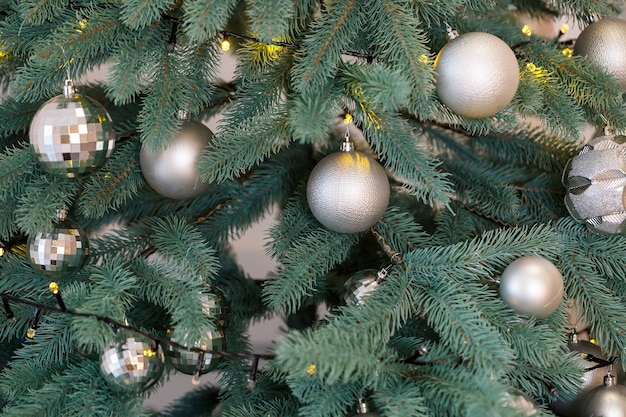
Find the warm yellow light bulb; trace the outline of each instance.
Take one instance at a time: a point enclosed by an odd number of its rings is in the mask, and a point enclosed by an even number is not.
[[[429,61],[429,59],[427,55],[425,54],[421,54],[418,58],[418,60],[420,63],[427,64]]]
[[[316,365],[314,364],[310,364],[307,369],[307,373],[312,376],[313,375],[316,373]]]
[[[571,48],[567,47],[562,50],[562,54],[567,57],[572,57],[573,55],[573,50]]]
[[[567,33],[569,30],[569,25],[567,23],[563,23],[560,29],[560,32],[563,34]]]
[[[221,43],[221,49],[224,51],[229,51],[231,47],[231,45],[230,41],[226,38],[224,38]]]
[[[352,123],[353,119],[352,115],[348,113],[347,113],[344,118],[343,122],[344,124],[348,124]]]
[[[3,256],[4,254],[4,248],[0,247],[0,256]]]
[[[143,350],[143,356],[148,357],[154,356],[155,354],[155,352],[150,348],[148,348]]]
[[[26,337],[30,339],[34,338],[36,331],[36,329],[32,327],[30,327],[27,332],[26,335]]]
[[[528,67],[526,68],[532,72],[536,71],[537,69],[537,67],[532,63],[527,63],[526,67]]]
[[[524,25],[521,30],[523,34],[525,34],[527,36],[531,36],[533,32],[532,33],[532,29],[527,25]]]
[[[53,281],[51,281],[49,285],[49,290],[50,288],[51,293],[55,295],[59,293],[59,287],[57,283]]]

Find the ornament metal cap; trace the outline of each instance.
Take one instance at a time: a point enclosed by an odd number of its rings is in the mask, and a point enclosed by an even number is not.
[[[579,343],[580,339],[579,333],[577,333],[575,329],[572,329],[572,331],[569,335],[569,342],[575,344]]]
[[[187,121],[190,120],[190,116],[188,112],[186,110],[180,109],[178,112],[178,119],[181,120]]]
[[[63,92],[64,96],[68,98],[70,98],[75,95],[76,91],[72,80],[70,79],[66,79],[64,83]]]
[[[610,370],[609,372],[604,378],[604,386],[612,386],[617,385],[617,378],[611,374]]]
[[[357,401],[359,401],[358,405],[357,414],[364,414],[369,412],[369,408],[367,404],[363,398],[362,397]]]
[[[58,221],[65,221],[67,218],[67,210],[65,209],[57,209],[56,216]]]

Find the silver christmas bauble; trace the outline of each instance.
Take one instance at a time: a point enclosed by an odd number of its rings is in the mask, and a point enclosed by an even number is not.
[[[75,93],[72,85],[66,84],[65,94],[57,96],[49,100],[40,107],[31,122],[29,130],[30,145],[42,166],[51,173],[58,174],[71,178],[92,172],[103,165],[115,147],[115,133],[111,118],[103,106],[91,98]]]
[[[180,129],[167,148],[160,151],[154,152],[143,146],[140,153],[140,164],[143,175],[150,186],[161,195],[174,199],[181,199],[197,197],[209,189],[210,183],[201,181],[198,177],[198,160],[202,151],[213,138],[213,134],[211,130],[199,121],[193,120],[185,120]]]
[[[341,233],[355,233],[363,231],[375,224],[383,215],[388,205],[390,194],[390,185],[385,171],[376,160],[358,151],[340,151],[331,154],[322,159],[313,169],[307,182],[307,199],[309,207],[315,218],[324,226],[333,231]]]
[[[502,273],[499,290],[502,298],[506,304],[519,314],[530,315],[541,319],[546,317],[555,311],[562,301],[564,286],[562,275],[552,263],[543,257],[533,255],[520,258],[511,263]]]
[[[519,65],[514,53],[506,43],[496,36],[481,32],[469,32],[461,35],[453,39],[441,49],[435,61],[435,69],[437,73],[437,93],[441,101],[445,104],[454,112],[462,116],[470,118],[481,118],[490,117],[502,110],[511,102],[517,90],[519,82]]]
[[[622,385],[612,385],[610,386],[601,386],[594,389],[587,395],[581,416],[584,417],[626,417],[626,388]]]
[[[123,388],[132,392],[142,392],[154,385],[160,379],[164,369],[164,356],[162,348],[158,346],[156,351],[152,351],[153,343],[151,339],[138,333],[122,330],[117,333],[113,341],[103,352],[100,359],[100,367],[105,379],[112,385]]]
[[[165,353],[173,367],[183,374],[194,375],[200,355],[201,353],[177,348],[167,345]],[[219,352],[226,350],[226,343],[223,331],[216,331],[208,334],[203,338],[195,343],[192,347]],[[205,353],[200,371],[200,374],[205,374],[214,369],[220,361],[221,357],[210,353]]]
[[[227,327],[231,314],[230,306],[223,291],[216,286],[212,286],[209,292],[204,293],[201,298],[202,302],[202,310],[204,314],[215,319],[217,323],[223,329]]]
[[[563,173],[563,183],[567,190],[565,204],[571,216],[577,221],[585,224],[593,232],[603,234],[609,234],[613,233],[626,234],[626,136],[618,135],[610,135],[596,138],[592,140],[582,149],[580,153],[568,162]]]
[[[538,416],[539,412],[534,403],[524,392],[515,388],[509,388],[503,395],[501,405],[501,409],[515,410],[516,414],[515,415],[527,417]]]
[[[574,54],[587,57],[587,58],[610,74],[614,75],[620,82],[623,91],[626,91],[626,21],[619,18],[605,18],[592,23],[581,32],[576,41],[574,48]]]
[[[27,243],[29,259],[36,270],[55,280],[59,280],[68,277],[77,271],[80,270],[88,256],[89,250],[89,244],[87,235],[78,224],[70,220],[65,219],[53,225],[51,229],[37,234],[29,238]]]
[[[580,417],[581,408],[587,394],[593,389],[603,385],[603,381],[608,369],[607,367],[597,367],[598,363],[592,360],[591,357],[606,360],[606,355],[603,354],[600,347],[588,341],[580,340],[576,342],[572,341],[568,342],[568,348],[573,352],[579,352],[583,367],[590,370],[585,371],[580,382],[580,392],[574,399],[567,401],[560,398],[550,404],[550,408],[563,417]]]
[[[378,271],[374,269],[367,269],[358,272],[351,276],[344,284],[344,293],[343,297],[346,305],[363,305],[367,296],[373,291],[377,289],[379,284],[377,279],[378,277]]]

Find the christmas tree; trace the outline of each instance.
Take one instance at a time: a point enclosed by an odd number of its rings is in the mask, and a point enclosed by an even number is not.
[[[626,416],[626,389],[619,375],[626,362],[626,187],[626,106],[626,21],[619,20],[621,1],[338,0],[334,1],[132,0],[13,0],[1,2],[0,203],[0,286],[6,319],[0,320],[0,405],[4,416],[288,416],[586,416],[597,415]],[[278,264],[274,275],[258,281],[244,273],[230,244],[273,207],[279,207],[278,219],[268,232],[266,250]],[[160,413],[145,408],[142,401],[177,371],[201,383],[209,371],[218,376],[217,385],[204,384]],[[289,330],[266,355],[250,347],[249,324],[275,313],[284,314]],[[563,17],[581,28],[580,36],[568,39],[565,27],[543,37],[533,32],[533,24]],[[217,67],[226,53],[236,56],[235,79],[222,81]],[[90,82],[91,70],[107,67],[103,82]],[[213,133],[203,122],[219,116],[221,121]],[[591,138],[582,134],[589,125],[597,131]]]

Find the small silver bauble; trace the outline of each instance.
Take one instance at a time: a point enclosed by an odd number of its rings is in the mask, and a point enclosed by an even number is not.
[[[153,341],[147,337],[137,333],[126,330],[122,330],[117,333],[112,343],[104,351],[101,356],[100,366],[105,379],[111,384],[133,392],[142,392],[154,385],[160,379],[164,369],[164,357],[162,348],[158,346],[153,352]]]
[[[168,198],[181,199],[197,197],[209,189],[210,183],[201,181],[198,177],[198,160],[203,149],[209,144],[213,137],[212,131],[198,120],[184,120],[180,129],[167,148],[158,152],[154,152],[143,146],[140,153],[140,164],[143,175],[150,186],[160,194]]]
[[[567,189],[565,204],[571,216],[580,223],[584,222],[591,231],[603,234],[617,233],[626,235],[626,136],[618,135],[600,136],[592,140],[582,149],[580,153],[568,162],[563,173],[563,183]]]
[[[381,279],[383,279],[386,275],[386,271],[378,271],[375,269],[367,269],[358,272],[351,276],[344,284],[344,293],[343,297],[346,305],[363,305],[367,297],[370,293],[378,288]]]
[[[29,130],[30,145],[43,167],[49,172],[73,178],[80,175],[91,173],[104,164],[115,147],[115,133],[111,118],[105,108],[94,100],[86,96],[76,94],[71,80],[67,80],[63,95],[56,96],[42,105],[33,118]]]
[[[515,388],[510,388],[503,394],[501,408],[518,411],[515,415],[527,417],[538,416],[539,412],[532,400],[523,392]]]
[[[605,385],[596,388],[589,392],[584,403],[582,417],[626,417],[626,388],[622,385],[617,385],[614,377],[605,377]]]
[[[345,142],[342,151],[332,153],[321,160],[313,169],[307,182],[307,199],[309,207],[315,218],[324,226],[333,231],[341,233],[355,233],[363,231],[375,224],[383,215],[388,205],[390,194],[390,185],[385,171],[376,160],[360,152],[352,150],[352,142]]]
[[[499,290],[502,298],[508,306],[520,314],[529,315],[539,318],[545,318],[556,310],[562,301],[564,286],[562,275],[552,263],[543,257],[533,255],[520,258],[511,263],[502,273]]]
[[[37,271],[56,280],[66,278],[81,269],[89,253],[89,244],[87,235],[79,225],[72,221],[67,219],[65,210],[61,210],[58,216],[59,222],[54,224],[50,230],[38,233],[28,239],[28,253],[30,261]]]
[[[519,65],[514,53],[506,43],[496,36],[482,32],[469,32],[456,37],[443,47],[436,58],[435,67],[437,74],[437,93],[441,101],[445,104],[454,112],[462,116],[470,118],[481,118],[490,117],[502,110],[511,102],[517,90],[519,82]]]
[[[619,18],[605,18],[592,23],[581,32],[576,41],[574,49],[574,54],[584,56],[603,69],[608,73],[614,75],[620,82],[623,91],[626,91],[626,21]]]
[[[194,375],[200,354],[201,353],[177,348],[167,345],[165,353],[173,367],[183,374]],[[226,351],[226,343],[223,331],[216,331],[208,334],[203,338],[195,343],[193,347],[205,350],[210,350],[216,352]],[[221,357],[210,353],[205,353],[202,366],[200,370],[200,374],[205,374],[214,369],[220,361]]]
[[[579,340],[577,334],[573,334],[567,346],[573,352],[579,352],[583,367],[590,370],[584,372],[580,385],[581,390],[575,398],[569,401],[566,401],[560,398],[550,404],[550,408],[559,414],[565,417],[579,417],[583,403],[588,393],[593,389],[603,385],[604,378],[607,373],[608,367],[598,367],[598,362],[591,360],[591,356],[606,361],[606,357],[602,352],[601,348],[595,344],[585,340]]]
[[[202,302],[202,311],[208,316],[214,318],[221,329],[225,329],[230,319],[231,313],[230,306],[223,291],[215,286],[211,286],[210,292],[204,293],[201,298]]]

